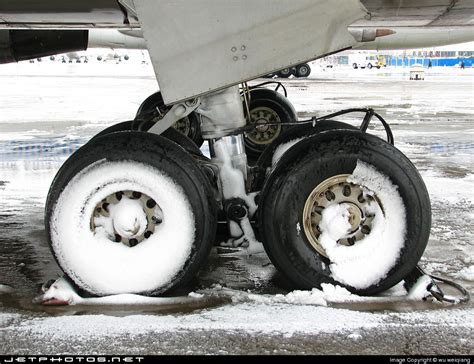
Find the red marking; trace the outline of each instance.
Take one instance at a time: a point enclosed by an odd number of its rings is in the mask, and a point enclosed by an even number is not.
[[[69,305],[70,303],[70,301],[61,300],[57,299],[48,299],[50,300],[43,301],[42,304],[45,305],[57,306],[64,305]]]

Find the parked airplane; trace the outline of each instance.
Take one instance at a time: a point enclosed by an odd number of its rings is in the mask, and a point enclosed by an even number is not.
[[[390,0],[172,0],[97,0],[67,1],[45,0],[40,2],[0,0],[0,62],[4,63],[82,50],[90,45],[148,48],[161,91],[144,100],[135,118],[101,132],[66,161],[55,178],[46,203],[45,224],[52,251],[62,270],[79,288],[95,295],[122,293],[160,294],[189,283],[205,262],[215,238],[217,220],[227,220],[232,245],[247,244],[250,255],[258,249],[257,235],[273,263],[295,287],[308,289],[327,282],[340,284],[359,294],[373,294],[392,287],[413,272],[428,242],[431,218],[429,195],[416,168],[393,144],[390,128],[380,115],[369,109],[351,109],[321,118],[298,121],[292,104],[278,92],[260,87],[248,88],[246,81],[350,48],[414,47],[439,45],[473,40],[473,0],[425,0],[410,2]],[[339,114],[364,111],[360,128],[332,120]],[[387,141],[366,133],[368,124],[378,118],[387,131]],[[209,142],[212,158],[204,157],[197,146],[204,140]],[[113,39],[99,37],[104,28],[116,29]],[[253,167],[248,167],[247,154],[257,159]],[[170,126],[177,125],[180,133]]]

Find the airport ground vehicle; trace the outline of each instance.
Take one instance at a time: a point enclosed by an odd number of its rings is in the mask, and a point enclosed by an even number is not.
[[[235,247],[247,243],[249,255],[259,249],[258,236],[272,262],[295,287],[312,288],[328,282],[342,285],[359,294],[372,294],[388,289],[408,276],[416,266],[428,241],[431,217],[429,197],[422,179],[413,164],[394,146],[390,128],[380,115],[370,109],[351,109],[324,116],[285,122],[248,122],[248,101],[252,94],[244,82],[294,65],[397,34],[400,24],[410,23],[410,15],[424,9],[430,37],[442,42],[443,20],[469,27],[472,16],[449,0],[414,7],[400,3],[394,16],[392,1],[373,2],[353,0],[309,0],[285,1],[269,9],[267,1],[201,1],[104,0],[100,2],[86,0],[79,3],[60,2],[52,12],[47,1],[39,3],[1,1],[0,25],[4,25],[1,62],[15,61],[87,48],[90,27],[111,27],[133,31],[141,27],[160,87],[160,97],[151,97],[150,107],[129,123],[130,128],[97,136],[70,157],[61,168],[51,186],[45,210],[45,226],[54,256],[65,273],[80,289],[95,295],[122,293],[161,294],[189,283],[204,263],[213,243],[218,219],[224,219],[228,223],[230,241]],[[245,140],[253,133],[267,135],[272,127],[289,127],[286,131],[271,139],[253,167],[248,166]],[[188,135],[174,133],[170,127],[197,115],[202,138],[209,143],[211,158],[204,157]],[[348,111],[364,113],[359,129],[334,119]],[[387,134],[387,141],[367,133],[369,123],[376,119],[383,123]],[[380,28],[377,23],[394,18],[393,29]],[[458,40],[451,32],[449,40]]]
[[[364,54],[354,54],[350,56],[350,62],[354,69],[362,68],[362,69],[366,68],[370,69],[375,68],[379,69],[386,66],[386,62],[384,57],[379,55],[370,55],[368,56]]]

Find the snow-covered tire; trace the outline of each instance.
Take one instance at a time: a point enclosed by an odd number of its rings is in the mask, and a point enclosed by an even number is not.
[[[252,190],[259,191],[257,190],[262,190],[267,174],[268,169],[272,167],[277,151],[280,147],[280,146],[292,144],[317,134],[331,130],[344,129],[356,130],[357,128],[349,124],[332,120],[321,120],[314,125],[310,124],[305,124],[294,126],[285,131],[266,148],[260,156],[256,163],[257,168],[261,172],[256,174],[252,182]]]
[[[295,76],[299,78],[305,78],[309,76],[311,72],[311,69],[309,65],[305,63],[306,64],[301,64],[296,67]]]
[[[273,90],[263,88],[251,89],[249,107],[251,124],[258,123],[263,125],[261,127],[246,133],[244,137],[245,148],[248,159],[252,164],[257,160],[265,148],[269,145],[285,131],[289,126],[272,125],[267,127],[263,126],[268,123],[278,123],[298,122],[297,113],[290,101],[281,94]],[[244,107],[245,114],[247,114],[246,108]]]
[[[358,294],[369,295],[383,291],[393,286],[405,278],[417,264],[426,246],[429,237],[431,221],[431,212],[429,196],[422,179],[415,167],[401,152],[388,143],[374,136],[351,130],[336,130],[319,134],[298,143],[285,153],[266,183],[260,198],[259,211],[259,231],[266,250],[272,262],[295,287],[306,289],[319,286],[323,283],[339,284]],[[343,226],[344,235],[333,234],[334,226],[326,223],[338,205],[347,215],[336,228]],[[347,221],[361,223],[354,226],[346,226]],[[355,241],[350,241],[349,232],[354,232]],[[362,198],[359,202],[358,190]],[[328,236],[338,240],[331,241]],[[372,193],[376,196],[367,198]]]
[[[187,116],[177,121],[174,126],[179,131],[188,137],[199,147],[201,147],[204,141],[201,134],[200,123],[198,116],[194,111]],[[143,101],[138,110],[135,118],[138,119],[145,115],[155,112],[157,107],[161,108],[165,105],[160,91],[158,91],[148,97]]]
[[[199,148],[190,138],[173,128],[169,128],[162,133],[160,135],[174,142],[182,147],[190,153],[197,155],[203,155]],[[143,126],[138,129],[134,129],[134,121],[125,121],[113,125],[103,130],[94,136],[91,141],[96,139],[98,137],[116,132],[125,131],[146,131],[152,124],[148,123],[148,127],[147,125]]]
[[[216,210],[208,180],[195,161],[183,149],[161,136],[140,132],[118,132],[99,137],[83,146],[66,161],[57,174],[51,186],[46,204],[45,219],[46,230],[52,251],[59,265],[68,277],[83,291],[99,296],[112,294],[131,293],[157,295],[187,284],[196,274],[206,261],[215,236],[216,224]]]
[[[280,146],[289,142],[303,139],[329,130],[344,129],[349,129],[356,130],[357,128],[349,124],[332,120],[321,120],[314,125],[310,124],[304,124],[293,126],[280,134],[263,152],[260,156],[257,165],[263,168],[271,167],[272,159],[276,150]]]

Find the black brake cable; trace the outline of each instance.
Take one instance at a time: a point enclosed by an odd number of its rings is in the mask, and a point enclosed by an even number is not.
[[[275,84],[277,85],[274,91],[278,91],[279,88],[282,88],[284,96],[287,97],[287,91],[285,87],[281,82],[275,81],[267,81],[255,85],[249,86],[250,91],[251,90],[256,88],[260,88],[267,85],[271,84]]]
[[[431,281],[429,285],[425,288],[437,301],[454,304],[467,303],[470,299],[470,294],[464,287],[459,284],[449,280],[445,278],[443,278],[426,273],[421,267],[417,266],[413,270],[404,280],[404,285],[406,290],[410,291],[412,287],[416,284],[421,277],[426,276],[430,277]],[[454,296],[445,294],[440,287],[436,282],[442,282],[442,283],[452,287],[461,293],[459,297]]]
[[[374,116],[381,122],[385,130],[387,137],[387,142],[394,146],[394,139],[393,134],[389,125],[382,116],[377,113],[372,109],[368,108],[352,108],[343,110],[320,117],[313,117],[310,119],[305,120],[280,123],[265,123],[264,126],[301,126],[311,124],[314,126],[319,122],[325,120],[330,120],[338,116],[356,112],[364,112],[366,114],[359,129],[365,133],[372,118]],[[227,135],[236,135],[252,131],[262,125],[253,123],[236,129],[227,130]]]
[[[464,287],[459,284],[444,278],[443,278],[429,274],[426,274],[433,280],[433,284],[429,290],[430,294],[439,301],[443,302],[456,304],[463,303],[467,303],[470,299],[470,295],[468,291]],[[461,293],[461,297],[455,297],[451,295],[446,295],[435,281],[439,281],[456,289]]]

